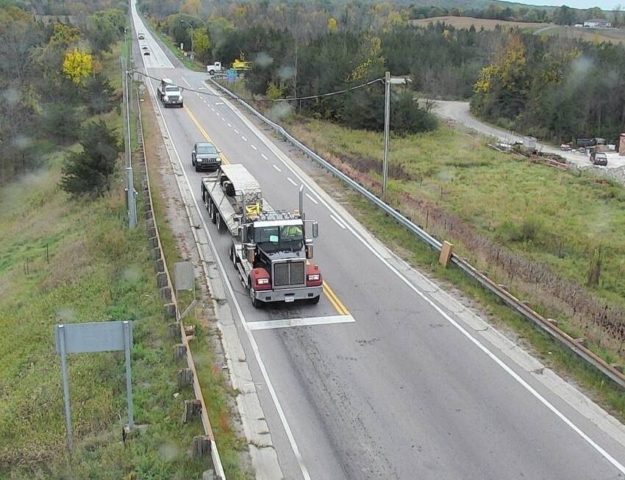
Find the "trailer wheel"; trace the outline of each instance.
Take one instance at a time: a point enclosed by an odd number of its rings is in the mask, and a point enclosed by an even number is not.
[[[210,198],[207,193],[208,192],[203,192],[203,202],[206,209],[210,214],[209,204],[210,200]]]
[[[217,229],[219,233],[222,233],[224,225],[224,223],[221,214],[215,212],[216,218]]]
[[[212,199],[210,197],[209,200],[209,215],[212,223],[215,224],[216,222],[216,218],[215,205]]]
[[[230,249],[230,257],[232,261],[232,263],[236,266],[237,261],[234,244],[231,244]]]

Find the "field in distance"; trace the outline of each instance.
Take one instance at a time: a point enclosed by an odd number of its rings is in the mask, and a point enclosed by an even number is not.
[[[570,38],[579,38],[586,41],[593,42],[608,42],[621,44],[625,43],[625,30],[616,28],[588,28],[580,27],[562,26],[551,23],[531,23],[490,19],[482,19],[470,17],[444,16],[423,19],[411,20],[411,24],[417,26],[426,27],[430,22],[435,24],[438,22],[447,24],[459,29],[468,29],[472,25],[477,29],[483,28],[487,30],[493,30],[498,25],[507,28],[516,28],[537,34],[554,35]]]

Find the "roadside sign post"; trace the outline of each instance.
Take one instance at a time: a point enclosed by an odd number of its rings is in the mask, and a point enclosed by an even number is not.
[[[99,322],[55,325],[55,344],[57,353],[61,356],[62,375],[68,450],[71,451],[73,446],[69,389],[66,355],[74,353],[87,353],[125,350],[127,398],[128,412],[128,426],[131,430],[134,426],[131,378],[130,352],[133,344],[132,331],[132,321],[110,321],[108,322]]]

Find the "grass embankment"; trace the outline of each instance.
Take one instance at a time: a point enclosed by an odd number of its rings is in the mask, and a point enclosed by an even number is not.
[[[114,180],[111,193],[98,201],[73,201],[58,188],[63,151],[50,156],[47,168],[0,189],[0,309],[0,478],[22,479],[47,478],[133,479],[140,478],[197,479],[210,465],[210,458],[192,459],[190,453],[193,436],[203,433],[199,419],[182,424],[184,400],[194,398],[191,387],[177,387],[177,371],[183,366],[173,360],[172,343],[163,314],[141,213],[142,203],[139,196],[139,227],[129,231],[122,174]],[[134,345],[132,357],[134,424],[146,426],[144,433],[123,444],[120,431],[127,420],[124,356],[122,352],[72,355],[68,357],[74,449],[71,458],[67,453],[60,362],[54,347],[54,324],[108,320],[133,320]],[[221,375],[206,344],[198,340],[194,346],[203,365],[199,370],[228,478],[245,478],[238,468],[238,451],[241,446],[229,425],[227,399]],[[113,84],[120,88],[118,49],[103,62]],[[168,252],[172,263],[178,258],[172,233],[161,222],[161,234],[170,240]],[[101,117],[121,133],[122,118],[114,111]],[[200,327],[196,338],[205,338]]]
[[[454,243],[456,253],[467,258],[496,281],[506,284],[514,294],[530,302],[537,311],[560,321],[560,327],[577,337],[584,336],[590,338],[590,347],[608,361],[624,363],[621,340],[595,324],[552,293],[566,291],[571,284],[580,285],[589,297],[620,308],[624,306],[625,288],[623,252],[625,245],[620,234],[625,226],[625,190],[620,186],[586,173],[576,175],[488,149],[479,138],[442,126],[438,131],[404,138],[392,138],[390,145],[389,201],[406,215],[438,237]],[[406,259],[453,283],[476,299],[492,313],[514,327],[553,365],[576,373],[576,380],[587,386],[596,387],[603,392],[603,400],[625,418],[625,402],[621,392],[605,385],[602,378],[502,306],[497,301],[453,269],[444,271],[437,268],[435,255],[414,241],[413,237],[354,197],[351,202],[362,222],[386,243],[399,248]],[[299,120],[287,127],[298,138],[375,192],[380,193],[383,144],[382,134],[348,130],[329,123]],[[489,261],[494,251],[509,254],[529,271],[508,272],[501,265],[495,266]],[[548,291],[536,281],[526,281],[536,275],[532,268],[542,275],[550,273],[562,281],[562,286]],[[599,250],[601,254],[598,284],[588,288],[583,287],[591,270],[596,271]]]
[[[184,320],[185,325],[193,325],[196,329],[195,339],[190,344],[204,398],[207,406],[208,414],[227,478],[232,480],[252,478],[242,465],[240,453],[246,450],[247,446],[244,439],[240,438],[234,430],[230,419],[235,394],[232,390],[219,367],[219,360],[211,347],[212,343],[206,343],[202,340],[211,338],[218,342],[219,331],[210,324],[214,319],[209,309],[197,307]],[[161,243],[169,271],[173,279],[173,264],[178,261],[188,260],[188,254],[180,253],[174,233],[169,226],[166,201],[168,197],[158,160],[159,156],[165,150],[151,107],[144,110],[142,120],[151,186],[155,218],[158,225]],[[193,297],[190,292],[179,292],[178,300],[181,313],[192,303]]]
[[[101,200],[85,203],[70,201],[57,185],[60,177],[59,157],[49,169],[24,178],[20,182],[2,189],[0,216],[0,259],[0,369],[2,376],[0,383],[0,474],[15,478],[198,478],[207,465],[206,460],[196,461],[188,456],[193,436],[202,432],[200,423],[181,424],[184,399],[193,397],[191,389],[179,390],[176,381],[178,365],[174,363],[145,236],[143,228],[128,230],[123,192],[119,181],[111,194]],[[68,356],[71,406],[75,449],[71,459],[65,453],[65,431],[60,363],[54,347],[54,324],[104,320],[132,320],[134,324],[134,347],[132,355],[134,418],[137,424],[147,425],[147,431],[124,445],[121,441],[121,427],[127,420],[123,353],[80,354]]]

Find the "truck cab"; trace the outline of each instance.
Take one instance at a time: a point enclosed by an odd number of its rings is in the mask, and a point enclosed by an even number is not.
[[[207,66],[206,68],[209,75],[215,75],[216,73],[220,73],[224,71],[221,62],[215,62],[212,64]]]
[[[183,107],[183,95],[182,93],[183,89],[175,84],[173,80],[169,78],[162,78],[157,90],[159,98],[165,108],[170,106],[174,106]]]

